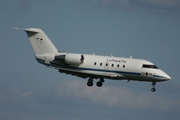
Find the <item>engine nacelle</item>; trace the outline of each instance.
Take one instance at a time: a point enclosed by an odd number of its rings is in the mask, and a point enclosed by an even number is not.
[[[65,57],[65,62],[66,64],[75,65],[79,65],[83,63],[84,61],[84,56],[81,54],[66,54]]]
[[[68,54],[57,56],[56,55],[55,60],[57,60],[63,63],[70,65],[79,65],[83,63],[84,61],[84,55],[80,54],[66,53]]]

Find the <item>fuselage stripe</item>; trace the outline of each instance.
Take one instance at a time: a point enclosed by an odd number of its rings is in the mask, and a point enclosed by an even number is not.
[[[134,75],[141,76],[141,73],[133,72],[127,72],[121,71],[109,70],[101,69],[89,68],[85,68],[72,66],[59,64],[54,62],[50,62],[50,64],[46,64],[44,60],[36,58],[37,61],[42,64],[49,66],[58,67],[62,68],[67,69],[80,70],[78,71],[83,70],[88,70],[92,71],[107,72],[114,73],[126,75],[128,74],[129,75]],[[153,75],[153,77],[160,78],[165,78],[165,77],[157,75]]]

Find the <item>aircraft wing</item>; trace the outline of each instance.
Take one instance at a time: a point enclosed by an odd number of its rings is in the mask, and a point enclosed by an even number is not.
[[[93,75],[83,73],[75,72],[75,71],[61,70],[59,68],[59,72],[62,73],[70,74],[71,75],[80,77],[86,79],[84,78],[88,78],[92,76]],[[97,76],[97,78],[98,78],[98,77]]]
[[[61,70],[63,69],[59,69],[59,72],[62,73],[70,74],[71,75],[80,77],[85,79],[93,76],[93,78],[98,79],[99,78],[103,78],[101,77],[106,78],[119,78],[124,77],[122,75],[118,74],[114,74],[106,75],[108,74],[104,75],[100,75],[96,74],[95,76],[95,74],[87,73],[82,73],[74,71],[64,70],[65,69]]]

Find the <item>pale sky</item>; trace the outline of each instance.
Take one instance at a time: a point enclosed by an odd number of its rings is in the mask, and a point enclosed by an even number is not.
[[[1,57],[0,61],[1,65],[0,74],[0,120],[7,120],[73,120],[120,120],[118,119],[127,120],[179,120],[180,118],[180,82],[179,78],[180,44],[180,0],[53,0],[49,1],[41,0],[0,0],[0,51]],[[114,56],[121,57],[129,57],[130,55],[134,58],[146,59],[152,62],[157,66],[170,75],[172,79],[169,81],[156,84],[156,90],[155,94],[150,91],[151,87],[151,83],[145,82],[129,81],[114,81],[105,79],[104,87],[98,88],[94,85],[92,88],[86,87],[87,79],[80,78],[60,73],[54,69],[50,69],[36,62],[33,50],[25,32],[12,30],[12,27],[28,28],[37,27],[45,31],[48,36],[59,50],[68,52],[92,54],[92,52],[98,55]]]

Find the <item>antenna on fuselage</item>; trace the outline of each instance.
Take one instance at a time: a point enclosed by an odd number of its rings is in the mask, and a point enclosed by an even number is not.
[[[111,54],[110,53],[111,57],[115,57]]]

